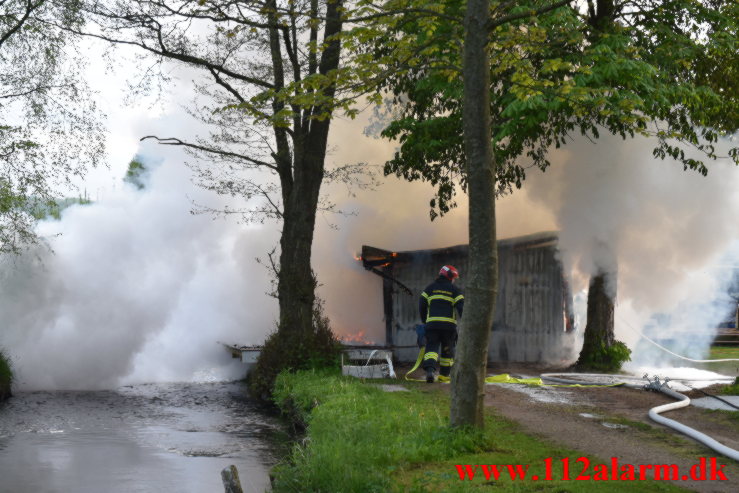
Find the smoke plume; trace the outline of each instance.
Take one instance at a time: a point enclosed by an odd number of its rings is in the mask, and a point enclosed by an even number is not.
[[[677,162],[656,160],[650,155],[653,143],[643,138],[624,141],[611,135],[592,143],[582,138],[555,154],[552,167],[545,173],[533,173],[525,184],[530,196],[555,213],[561,234],[560,245],[565,269],[572,274],[575,291],[587,289],[588,278],[599,270],[618,273],[618,291],[616,311],[616,336],[636,348],[633,358],[636,364],[648,362],[653,364],[665,354],[646,343],[637,344],[639,331],[668,344],[673,351],[698,359],[705,356],[718,324],[725,319],[732,307],[727,298],[728,285],[739,265],[726,259],[736,255],[739,235],[735,222],[739,214],[739,170],[726,159],[711,163],[708,176],[704,177],[695,172],[685,171]]]
[[[259,226],[240,226],[230,222],[190,214],[191,199],[214,202],[214,198],[193,187],[181,156],[174,152],[153,169],[143,190],[127,185],[89,205],[77,205],[64,210],[60,221],[43,221],[38,227],[47,244],[16,259],[6,259],[1,271],[0,304],[4,327],[0,340],[11,355],[21,388],[93,389],[114,387],[124,382],[239,377],[244,373],[239,363],[231,364],[230,356],[216,341],[257,344],[274,325],[276,303],[264,294],[269,286],[268,273],[253,260],[270,249],[276,238],[275,231]],[[154,162],[144,156],[145,165]]]

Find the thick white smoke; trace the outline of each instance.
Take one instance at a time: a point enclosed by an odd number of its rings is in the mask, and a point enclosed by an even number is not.
[[[239,226],[232,222],[191,215],[191,199],[213,204],[214,197],[194,188],[181,157],[174,153],[151,171],[146,188],[140,191],[127,184],[90,205],[74,206],[64,211],[60,221],[43,221],[38,228],[48,245],[6,262],[0,270],[0,311],[3,321],[0,342],[12,356],[20,388],[52,388],[75,389],[108,388],[131,381],[189,380],[212,377],[241,377],[244,371],[217,342],[259,343],[274,324],[277,303],[263,293],[269,288],[268,273],[253,260],[270,249],[276,238],[274,231],[260,226]]]
[[[727,296],[728,284],[739,265],[728,257],[736,258],[739,235],[735,220],[739,215],[739,170],[726,159],[711,163],[707,178],[683,169],[677,162],[655,160],[650,153],[654,142],[641,138],[624,141],[615,137],[604,137],[593,143],[582,139],[555,153],[552,167],[545,173],[533,173],[525,185],[530,195],[553,211],[561,234],[561,248],[566,269],[573,273],[575,290],[586,290],[589,277],[599,269],[618,272],[616,319],[616,336],[636,348],[633,358],[635,365],[671,361],[664,352],[645,342],[639,342],[639,331],[667,343],[673,351],[698,359],[705,357],[717,325],[727,317],[731,304]]]
[[[582,138],[552,154],[552,166],[545,174],[531,169],[523,189],[497,201],[498,237],[503,238],[556,229],[560,231],[560,244],[565,271],[571,278],[580,325],[584,329],[587,287],[590,276],[599,269],[617,271],[616,336],[633,347],[635,364],[673,363],[674,359],[642,340],[637,332],[642,332],[667,344],[674,351],[696,358],[705,358],[717,324],[725,319],[732,305],[727,296],[728,283],[739,267],[739,232],[735,225],[739,212],[739,170],[726,159],[711,163],[708,177],[684,170],[678,163],[653,159],[651,151],[654,143],[643,138],[625,141],[616,137],[605,136],[594,143]],[[337,331],[345,335],[365,331],[369,340],[383,341],[381,280],[362,269],[352,256],[365,244],[396,250],[436,248],[467,242],[467,200],[459,196],[460,208],[433,223],[428,220],[428,200],[434,195],[431,186],[388,178],[376,192],[363,192],[339,205],[358,214],[352,217],[318,221],[314,262],[328,310]],[[364,121],[334,126],[333,135],[337,151],[332,160],[337,163],[364,161],[379,165],[393,153],[395,143],[358,138]],[[341,226],[334,231],[325,224],[331,220]]]

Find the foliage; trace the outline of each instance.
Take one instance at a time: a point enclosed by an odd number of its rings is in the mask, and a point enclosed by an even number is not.
[[[576,365],[579,370],[589,370],[607,373],[619,371],[624,362],[630,361],[631,350],[621,341],[616,341],[610,345],[606,345],[604,341],[597,341],[594,347],[584,348]]]
[[[46,201],[42,201],[34,197],[29,198],[27,205],[28,209],[35,220],[51,219],[60,220],[62,211],[71,206],[76,205],[88,205],[93,202],[84,196],[71,197],[60,199],[53,199]]]
[[[135,157],[129,164],[127,171],[123,179],[124,182],[129,183],[139,190],[141,190],[145,187],[144,176],[148,170],[141,160]]]
[[[736,60],[739,23],[735,2],[702,2],[690,0],[638,0],[630,8],[617,0],[597,4],[614,4],[613,12],[579,13],[575,2],[543,14],[498,25],[490,31],[492,137],[499,194],[521,186],[528,167],[548,168],[548,149],[566,144],[575,132],[597,139],[602,130],[626,138],[637,134],[655,137],[654,157],[671,158],[705,175],[708,169],[703,159],[716,159],[715,142],[739,128],[736,110],[738,80],[735,66],[723,60]],[[382,132],[385,137],[398,140],[399,148],[384,170],[410,180],[427,180],[437,188],[437,195],[431,202],[432,218],[453,208],[457,185],[466,190],[466,163],[462,140],[461,16],[465,5],[461,0],[426,2],[406,0],[367,5],[368,12],[387,11],[390,7],[427,10],[404,16],[385,16],[357,30],[358,42],[352,45],[357,63],[366,64],[369,57],[380,61],[363,76],[391,93],[396,116]],[[527,11],[553,2],[530,0],[526,2],[491,2],[491,12],[501,17]],[[729,154],[738,163],[739,154],[736,147]]]
[[[13,380],[13,376],[10,361],[0,348],[0,401],[11,396],[11,388]]]
[[[293,372],[299,370],[327,368],[337,368],[340,363],[341,344],[336,338],[330,327],[328,318],[323,315],[321,304],[316,304],[314,311],[314,321],[312,333],[299,335],[294,332],[277,330],[266,338],[259,359],[247,377],[249,389],[252,395],[264,401],[268,401],[272,395],[276,378],[279,373],[283,371]]]
[[[146,136],[164,145],[181,146],[196,159],[187,164],[195,171],[195,183],[218,194],[244,199],[242,208],[215,209],[200,205],[195,212],[236,216],[245,222],[260,222],[284,219],[292,187],[300,185],[301,171],[311,179],[355,182],[359,171],[356,166],[343,166],[333,170],[324,170],[323,166],[309,171],[305,163],[305,151],[312,147],[312,128],[328,122],[337,110],[349,110],[354,99],[347,96],[345,68],[331,68],[332,49],[338,51],[339,34],[332,31],[342,24],[329,26],[336,9],[343,10],[343,0],[261,0],[240,3],[227,0],[134,0],[127,2],[106,0],[84,3],[83,13],[94,27],[78,28],[73,31],[113,44],[137,47],[141,70],[135,79],[141,79],[134,91],[162,90],[162,82],[168,82],[172,62],[194,69],[193,81],[196,96],[186,109],[208,131],[189,140]],[[319,203],[321,210],[336,210],[327,197],[322,197]]]
[[[485,481],[481,474],[473,481],[460,481],[455,464],[530,464],[529,475],[544,475],[543,460],[548,457],[569,458],[572,463],[584,453],[560,447],[521,432],[516,424],[502,418],[489,409],[484,429],[448,428],[449,398],[446,392],[420,384],[406,383],[407,392],[383,392],[379,384],[398,383],[392,380],[374,382],[339,376],[336,372],[304,371],[279,374],[275,388],[275,400],[279,407],[293,415],[297,411],[308,425],[305,439],[296,444],[287,460],[273,470],[275,492],[312,491],[370,492],[455,491],[486,490],[493,486],[505,491],[542,491],[541,481],[512,481],[504,475],[497,482]],[[594,489],[588,481],[546,481],[550,491],[590,492]],[[639,484],[642,491],[678,491],[676,487],[652,481],[645,481]],[[619,481],[603,486],[604,491],[630,491],[634,487]]]
[[[0,3],[0,203],[0,253],[18,253],[25,246],[38,241],[33,228],[35,220],[27,206],[31,196],[46,203],[62,188],[70,187],[72,178],[82,176],[88,167],[96,165],[103,155],[103,139],[95,106],[79,76],[84,70],[81,54],[75,51],[74,38],[63,29],[80,23],[79,2],[71,0],[40,0],[33,2],[22,0],[8,0]]]

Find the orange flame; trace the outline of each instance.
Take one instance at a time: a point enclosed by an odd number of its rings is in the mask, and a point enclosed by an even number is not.
[[[374,345],[375,342],[366,339],[366,330],[361,330],[354,334],[349,334],[339,335],[338,337],[340,341],[346,344],[361,345]]]

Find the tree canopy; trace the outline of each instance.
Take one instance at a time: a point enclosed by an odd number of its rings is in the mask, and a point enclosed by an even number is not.
[[[81,23],[77,2],[69,0],[5,0],[0,3],[0,253],[18,253],[26,246],[38,241],[33,228],[35,219],[30,211],[31,201],[52,204],[54,196],[70,186],[71,180],[99,162],[103,152],[103,137],[98,113],[80,76],[84,66],[83,58],[77,53],[71,35],[56,26],[72,26]]]
[[[499,193],[521,186],[528,167],[548,168],[548,149],[566,144],[576,133],[595,139],[604,131],[627,138],[639,134],[656,138],[655,157],[670,157],[705,175],[708,171],[706,160],[716,158],[715,142],[738,129],[736,71],[738,15],[736,2],[684,0],[605,0],[582,5],[575,1],[535,16],[525,14],[557,2],[538,1],[489,3],[492,19],[488,24],[491,85],[492,144],[498,165],[496,179]],[[391,93],[397,116],[381,134],[399,142],[399,149],[384,170],[410,180],[428,180],[437,188],[437,195],[431,202],[432,218],[454,206],[457,187],[466,188],[465,159],[462,143],[462,23],[465,2],[455,0],[430,3],[401,0],[365,7],[376,16],[374,21],[358,29],[362,42],[354,46],[360,60],[374,59],[380,61],[364,79],[381,81],[380,89]],[[407,10],[408,16],[380,15],[393,9]],[[739,163],[736,146],[729,155]]]

